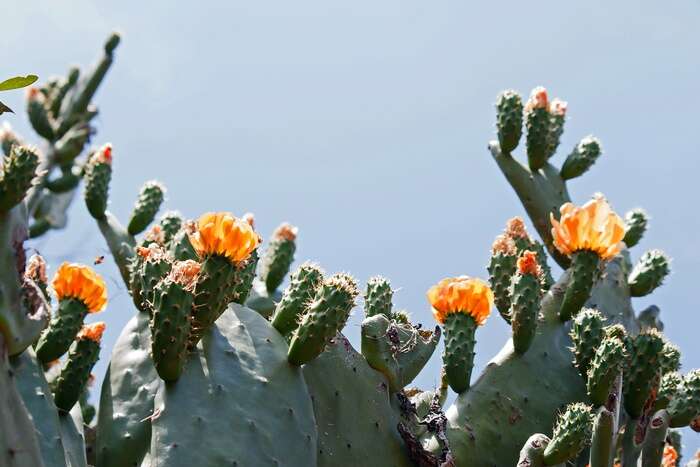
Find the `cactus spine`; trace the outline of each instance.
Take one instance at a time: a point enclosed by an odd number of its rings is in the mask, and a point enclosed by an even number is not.
[[[591,136],[587,136],[580,141],[566,159],[561,169],[560,173],[561,177],[565,180],[573,179],[582,175],[592,167],[602,152],[600,143],[597,138]]]
[[[523,105],[521,97],[516,91],[510,90],[506,90],[499,95],[496,102],[497,116],[497,128],[498,136],[501,147],[506,153],[510,153],[517,147],[522,134],[523,114]]]
[[[574,364],[578,369],[584,380],[588,378],[588,372],[590,364],[594,357],[597,349],[604,337],[605,333],[603,327],[603,317],[597,310],[589,309],[583,309],[576,317],[573,321],[570,333],[570,336],[574,345],[573,349],[574,353]]]
[[[663,281],[670,271],[670,260],[661,250],[651,250],[644,253],[630,274],[629,279],[630,292],[632,296],[638,297],[647,295],[661,285]]]
[[[260,262],[260,276],[266,287],[268,292],[274,292],[280,285],[289,271],[291,265],[294,259],[294,255],[296,248],[296,239],[298,232],[298,228],[287,223],[283,223],[277,228],[273,234],[267,249]]]
[[[111,166],[112,162],[112,149],[111,145],[107,144],[94,153],[90,158],[85,169],[85,200],[88,211],[95,219],[100,220],[105,218],[105,211],[107,206],[112,170]]]
[[[593,421],[593,417],[590,406],[582,403],[575,403],[568,405],[564,413],[560,415],[554,428],[552,439],[544,451],[543,456],[545,465],[552,465],[565,462],[575,457],[580,452],[590,439]]]
[[[623,240],[628,247],[631,248],[638,244],[642,238],[647,228],[648,222],[648,214],[642,208],[637,208],[626,213],[625,218],[625,225],[626,229],[625,236]]]
[[[632,340],[630,365],[625,373],[624,400],[625,410],[634,419],[639,418],[642,414],[644,406],[652,391],[658,387],[660,376],[659,362],[662,353],[664,342],[659,333],[654,330],[650,330],[637,336]]]
[[[541,273],[535,252],[527,251],[517,260],[517,273],[512,277],[511,292],[511,307],[510,311],[514,350],[521,355],[528,350],[536,332],[541,296]]]
[[[276,308],[272,321],[272,326],[276,328],[282,336],[291,337],[291,333],[295,330],[305,311],[307,306],[313,299],[319,286],[323,281],[323,271],[316,265],[312,263],[305,263],[296,270],[292,275],[289,284]]]
[[[392,304],[393,292],[390,284],[388,280],[380,276],[375,276],[368,280],[364,298],[365,302],[364,307],[365,315],[369,317],[381,314],[390,320],[392,317]]]
[[[9,155],[4,157],[2,165],[0,168],[0,212],[8,211],[20,202],[25,196],[31,186],[36,174],[39,161],[37,153],[33,149],[23,146],[13,145]]]

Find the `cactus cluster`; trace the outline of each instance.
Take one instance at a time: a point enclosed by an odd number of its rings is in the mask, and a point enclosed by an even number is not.
[[[680,350],[664,337],[657,307],[635,314],[630,298],[651,294],[669,273],[669,259],[657,249],[644,253],[633,267],[629,249],[639,242],[647,226],[647,214],[637,209],[621,219],[601,194],[579,207],[570,201],[566,183],[587,172],[601,155],[600,143],[594,137],[584,137],[558,169],[551,164],[565,126],[567,104],[537,87],[524,105],[517,91],[506,91],[496,99],[498,140],[489,145],[494,159],[520,199],[542,242],[531,237],[522,218],[512,218],[493,244],[486,280],[465,276],[444,278],[426,292],[437,326],[430,330],[412,322],[407,312],[394,309],[392,283],[380,275],[366,281],[359,353],[342,333],[360,295],[360,283],[347,272],[328,274],[312,261],[294,268],[298,228],[283,222],[266,241],[255,231],[254,216],[210,211],[191,221],[171,210],[156,218],[165,201],[163,184],[148,180],[140,191],[126,227],[108,210],[114,149],[107,143],[82,156],[96,111],[90,101],[111,64],[118,37],[110,37],[95,68],[80,81],[78,69],[28,92],[27,114],[35,130],[47,143],[48,154],[26,146],[8,129],[1,134],[5,156],[0,173],[0,460],[2,466],[222,466],[226,465],[345,466],[550,466],[572,463],[594,467],[677,465],[680,448],[679,427],[700,427],[700,370],[680,373]],[[26,259],[24,241],[66,224],[65,211],[83,179],[85,208],[97,223],[136,309],[112,349],[96,412],[88,400],[91,372],[98,358],[104,323],[85,323],[107,306],[107,285],[90,267],[71,263],[60,265],[49,283],[41,256]],[[472,378],[479,329],[495,306],[513,336],[477,379]],[[434,353],[444,333],[443,368],[437,387],[424,390],[409,386]],[[520,164],[513,155],[524,135],[527,164]],[[566,270],[556,282],[552,277],[548,257]],[[448,387],[458,395],[446,409]]]

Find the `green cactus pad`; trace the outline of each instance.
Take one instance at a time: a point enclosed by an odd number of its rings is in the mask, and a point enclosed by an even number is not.
[[[654,410],[661,410],[659,409],[667,408],[675,396],[683,380],[682,376],[678,372],[670,372],[663,375],[660,381],[659,387],[654,404]]]
[[[588,377],[588,370],[591,362],[595,356],[596,350],[602,341],[605,334],[603,327],[604,319],[599,311],[592,309],[583,309],[576,317],[573,321],[570,333],[573,344],[574,360],[574,364],[578,369],[585,382]]]
[[[72,298],[65,298],[59,302],[56,315],[51,320],[48,327],[42,334],[36,346],[36,354],[39,361],[45,364],[57,359],[67,352],[81,328],[84,319],[88,312],[86,305],[80,300]]]
[[[664,343],[662,336],[653,329],[636,336],[631,342],[631,361],[625,372],[624,379],[624,408],[633,419],[639,418],[642,414],[644,406],[653,390],[658,387],[660,376],[660,369],[659,365]]]
[[[571,264],[569,271],[571,277],[563,299],[559,315],[562,322],[565,322],[577,315],[590,296],[591,291],[596,281],[600,259],[597,253],[585,250],[581,250],[574,253],[571,258]]]
[[[444,321],[445,339],[445,350],[443,356],[443,362],[449,384],[453,391],[459,394],[465,391],[469,388],[475,353],[474,348],[476,343],[475,336],[477,325],[473,317],[469,314],[457,312],[448,314]]]
[[[13,145],[10,155],[4,157],[0,171],[0,212],[8,211],[23,200],[35,177],[39,161],[36,151],[26,146]]]
[[[647,229],[648,219],[648,214],[642,209],[638,208],[627,212],[624,219],[625,223],[626,232],[623,240],[629,249],[630,248],[638,244]]]
[[[95,160],[91,160],[86,167],[84,178],[85,178],[85,190],[84,195],[87,208],[92,217],[99,220],[105,218],[105,212],[107,205],[109,193],[109,186],[111,179],[112,171],[111,164],[102,162],[98,162]]]
[[[294,365],[301,365],[307,363],[317,357],[344,326],[354,305],[358,292],[355,280],[347,274],[337,274],[321,283],[314,298],[307,309],[289,344],[288,361]]]
[[[307,306],[311,302],[315,296],[319,286],[323,281],[323,271],[316,265],[312,263],[305,263],[296,270],[291,276],[289,285],[283,294],[282,298],[277,305],[272,320],[272,324],[284,337],[291,337],[291,333],[296,329]]]
[[[516,467],[544,467],[545,465],[543,455],[544,457],[544,452],[551,440],[546,435],[538,433],[531,436],[525,443],[520,452],[518,462]]]
[[[582,175],[591,168],[602,152],[600,143],[597,138],[591,136],[587,136],[580,141],[575,147],[571,154],[567,158],[563,164],[560,173],[561,177],[565,180],[573,179]]]
[[[236,266],[223,256],[210,255],[202,263],[198,281],[195,287],[195,298],[193,312],[193,318],[190,336],[189,348],[192,349],[226,308],[236,274]]]
[[[44,375],[44,371],[36,358],[32,349],[28,348],[25,352],[12,358],[10,362],[15,376],[15,384],[22,397],[23,402],[31,416],[39,443],[42,457],[46,466],[55,466],[71,465],[65,460],[69,457],[75,457],[75,453],[68,453],[70,447],[61,435],[61,423],[64,418],[66,424],[73,423],[72,417],[59,416],[51,391]],[[84,446],[82,446],[83,455],[84,457]],[[77,430],[74,425],[73,430]]]
[[[511,318],[512,334],[513,343],[516,353],[523,354],[529,349],[536,332],[542,292],[540,278],[530,274],[526,274],[516,273],[512,280],[511,291],[511,306],[509,314]]]
[[[387,319],[392,319],[392,307],[393,291],[390,282],[386,278],[379,276],[369,278],[364,298],[364,309],[366,317],[370,317],[379,314],[383,314]]]
[[[536,107],[525,112],[526,139],[528,162],[531,170],[536,171],[543,167],[547,161],[548,157],[548,151],[550,124],[550,114],[547,108]]]
[[[574,403],[567,406],[565,412],[560,415],[556,423],[551,440],[544,452],[543,456],[546,465],[553,465],[565,462],[575,457],[589,441],[591,436],[593,420],[594,417],[591,411],[591,407],[582,403]]]
[[[318,467],[353,466],[376,467],[408,467],[414,465],[409,459],[406,447],[396,428],[401,419],[396,397],[388,391],[388,383],[383,375],[369,367],[366,361],[342,334],[338,334],[321,355],[302,367],[305,379],[313,406],[318,433]]]
[[[630,292],[633,297],[641,297],[649,294],[662,284],[664,279],[670,273],[670,260],[667,255],[660,250],[650,250],[644,253],[631,272],[628,281]]]
[[[273,235],[266,250],[260,261],[260,279],[266,286],[268,293],[274,292],[282,283],[287,274],[294,259],[294,255],[296,248],[296,243],[292,236],[288,238],[281,235]]]
[[[595,353],[590,363],[587,374],[587,387],[590,398],[594,406],[602,406],[607,402],[615,381],[623,369],[627,357],[625,343],[618,338],[610,337],[605,337],[595,351]]]
[[[185,221],[180,213],[176,211],[168,211],[162,215],[159,221],[159,224],[162,230],[164,238],[164,245],[167,249],[170,246],[171,242],[183,226]]]
[[[181,284],[166,278],[157,285],[154,291],[153,314],[150,326],[152,337],[152,344],[151,351],[156,370],[161,378],[168,382],[177,380],[182,372],[187,355],[187,345],[190,329],[191,310],[194,299],[193,293]]]
[[[156,181],[148,181],[142,187],[132,212],[127,229],[130,235],[136,235],[144,231],[154,219],[164,199],[165,189],[162,184]]]
[[[700,414],[700,370],[694,370],[685,375],[680,385],[679,385],[675,396],[671,401],[668,407],[668,412],[671,418],[670,426],[674,428],[678,428],[686,426],[696,417]]]
[[[362,323],[361,334],[361,351],[370,366],[381,373],[387,378],[391,392],[399,392],[415,378],[431,357],[440,339],[440,328],[436,327],[434,332],[417,329],[412,325],[389,320],[383,313],[378,313],[365,319]]]
[[[88,382],[89,376],[92,369],[99,357],[100,346],[99,342],[86,338],[78,338],[70,348],[67,359],[55,383],[54,396],[54,400],[57,408],[66,412],[70,411],[78,400]]]
[[[518,145],[522,134],[523,114],[523,105],[521,96],[515,90],[506,90],[499,95],[496,102],[497,116],[497,125],[498,137],[501,148],[505,153],[511,153]]]
[[[176,384],[160,385],[154,401],[157,416],[151,420],[153,433],[151,444],[150,457],[152,467],[283,465],[293,467],[317,466],[317,433],[311,400],[301,370],[288,364],[284,339],[255,311],[234,304],[225,311],[188,360],[185,370]]]
[[[151,436],[151,425],[148,418],[153,414],[153,400],[160,380],[150,355],[151,343],[148,314],[141,312],[131,319],[123,329],[113,348],[110,362],[102,386],[98,413],[97,434],[97,465],[104,467],[140,466],[149,448]]]
[[[497,310],[503,319],[510,324],[511,320],[510,314],[511,300],[510,291],[512,278],[516,271],[517,256],[514,254],[509,254],[501,252],[493,252],[487,269],[489,273],[489,282],[494,295],[494,300]]]

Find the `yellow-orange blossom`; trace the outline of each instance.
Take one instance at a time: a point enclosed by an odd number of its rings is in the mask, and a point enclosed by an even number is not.
[[[92,324],[84,325],[81,330],[78,334],[76,339],[88,339],[98,343],[100,342],[102,336],[106,326],[104,322],[97,322]]]
[[[623,245],[622,240],[625,234],[624,222],[610,207],[602,196],[598,196],[580,207],[576,206],[571,203],[566,203],[560,207],[561,218],[558,222],[551,213],[552,233],[554,245],[561,253],[568,255],[581,250],[588,250],[596,253],[604,260],[610,259],[619,253]]]
[[[66,298],[74,298],[83,302],[91,313],[98,312],[105,308],[107,301],[107,294],[106,285],[102,277],[94,272],[91,268],[81,264],[64,262],[59,267],[52,281],[53,288],[59,300]]]
[[[248,222],[237,218],[227,211],[217,213],[205,213],[198,220],[194,230],[189,236],[190,242],[200,257],[208,255],[219,255],[227,257],[230,261],[237,262],[246,260],[258,245],[260,239]]]
[[[426,295],[433,309],[433,315],[438,322],[443,324],[448,314],[461,312],[472,316],[478,325],[483,325],[490,313],[494,299],[493,293],[487,284],[482,280],[465,276],[442,279],[438,284],[430,288]]]

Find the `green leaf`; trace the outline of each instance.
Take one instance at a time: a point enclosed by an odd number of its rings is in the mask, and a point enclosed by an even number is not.
[[[29,75],[25,76],[19,76],[7,79],[7,80],[0,82],[0,91],[10,90],[22,88],[30,85],[38,80],[38,76],[34,75]]]
[[[0,115],[7,112],[14,113],[11,109],[1,102],[0,103]]]

